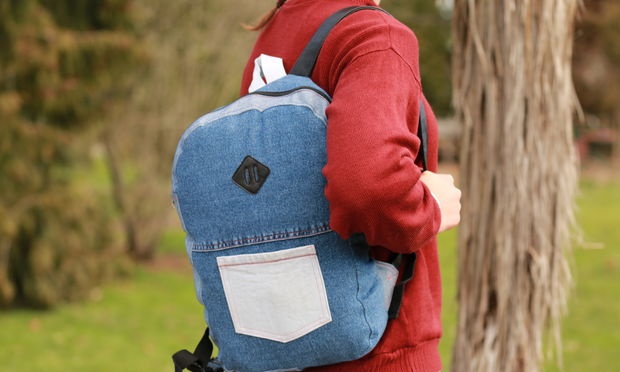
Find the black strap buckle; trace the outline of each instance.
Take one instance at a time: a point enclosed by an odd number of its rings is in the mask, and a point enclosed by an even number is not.
[[[206,366],[204,366],[202,361],[197,358],[194,354],[185,349],[177,352],[172,356],[173,361],[175,366],[175,372],[181,372],[186,369],[193,372],[207,372]]]
[[[194,352],[192,353],[185,349],[179,351],[173,354],[172,357],[175,368],[175,372],[181,372],[186,369],[192,372],[224,372],[224,369],[218,366],[212,359],[213,345],[209,337],[209,329],[207,327]]]

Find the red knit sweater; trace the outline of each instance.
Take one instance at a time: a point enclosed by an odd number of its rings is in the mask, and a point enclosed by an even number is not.
[[[417,41],[412,31],[389,15],[375,11],[361,11],[347,17],[334,28],[326,40],[311,78],[332,96],[333,100],[327,110],[327,164],[323,171],[327,181],[325,193],[330,205],[330,225],[344,239],[357,232],[363,232],[377,257],[384,257],[389,252],[417,252],[417,258],[414,279],[407,285],[399,317],[389,322],[385,334],[377,347],[361,360],[311,369],[317,371],[438,372],[441,368],[438,347],[441,331],[441,288],[436,239],[440,223],[440,211],[431,194],[419,179],[421,174],[420,164],[415,162],[420,144],[417,134],[421,81],[418,60],[419,51]],[[252,79],[253,61],[261,53],[284,58],[285,69],[289,71],[304,47],[322,21],[338,9],[353,5],[375,5],[372,0],[288,0],[259,36],[244,72],[241,91],[245,95]],[[436,119],[426,102],[429,130],[428,170],[436,171],[438,144]]]

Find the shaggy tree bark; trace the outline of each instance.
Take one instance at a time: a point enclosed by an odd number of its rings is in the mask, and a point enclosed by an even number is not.
[[[459,230],[458,331],[454,350],[453,371],[534,372],[541,368],[546,330],[554,341],[559,355],[560,338],[559,319],[565,307],[571,279],[567,256],[574,224],[573,206],[577,180],[577,171],[572,132],[573,116],[578,105],[571,78],[571,61],[574,18],[579,0],[456,0],[454,4],[453,33],[454,47],[453,62],[454,102],[457,116],[463,126],[461,162],[463,201],[462,222]]]

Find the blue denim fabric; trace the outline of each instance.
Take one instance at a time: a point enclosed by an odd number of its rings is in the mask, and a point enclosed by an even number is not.
[[[289,75],[270,84],[258,91],[200,118],[189,127],[180,140],[173,163],[172,178],[173,199],[186,234],[186,246],[194,269],[197,295],[203,305],[213,340],[219,347],[219,359],[228,370],[260,372],[281,369],[298,369],[356,359],[371,351],[379,340],[387,322],[386,294],[392,290],[381,278],[379,265],[368,257],[367,248],[342,239],[329,228],[329,205],[323,194],[325,180],[321,171],[326,162],[325,143],[327,95],[308,78]],[[282,342],[236,333],[216,260],[217,256],[231,256],[278,251],[310,245],[314,246],[325,285],[331,321],[291,341]],[[247,192],[233,182],[231,177],[247,154],[269,167],[270,173],[261,189],[255,195]]]

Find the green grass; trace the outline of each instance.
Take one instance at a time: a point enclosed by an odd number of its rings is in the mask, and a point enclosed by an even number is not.
[[[67,305],[50,312],[19,310],[0,313],[0,371],[87,371],[91,372],[126,371],[168,371],[172,369],[170,355],[181,348],[192,349],[203,331],[202,310],[194,296],[191,272],[177,269],[157,268],[138,268],[130,280],[109,285],[93,293],[92,300],[86,303]],[[579,200],[579,220],[583,228],[585,245],[575,251],[574,260],[576,284],[571,298],[569,312],[563,323],[563,334],[565,371],[571,372],[615,370],[620,363],[620,357],[615,349],[620,342],[620,250],[620,184],[584,182]],[[456,324],[455,284],[456,280],[456,233],[448,232],[439,236],[444,286],[444,337],[439,347],[445,364],[444,370],[448,371]],[[161,251],[167,254],[183,254],[183,235],[176,230],[164,234]],[[545,371],[559,371],[550,362]]]
[[[170,355],[181,348],[193,348],[203,330],[202,310],[195,300],[190,276],[164,271],[153,271],[138,269],[131,280],[111,285],[92,295],[94,299],[88,303],[68,305],[51,312],[43,312],[19,310],[0,315],[0,371],[87,371],[91,372],[132,371],[172,371]]]
[[[443,284],[443,303],[442,314],[443,336],[439,346],[442,359],[444,366],[443,370],[448,372],[451,362],[451,350],[456,334],[457,313],[456,296],[456,291],[457,275],[456,271],[457,265],[457,235],[455,230],[450,230],[439,235],[438,242]]]
[[[620,183],[609,183],[605,185],[598,185],[592,182],[583,182],[582,187],[582,194],[578,201],[579,207],[578,218],[584,234],[582,247],[577,249],[574,256],[574,273],[576,284],[569,305],[569,312],[563,323],[563,338],[565,371],[603,371],[618,370],[620,366],[620,356],[617,351],[620,341]],[[547,371],[560,371],[550,366]]]

